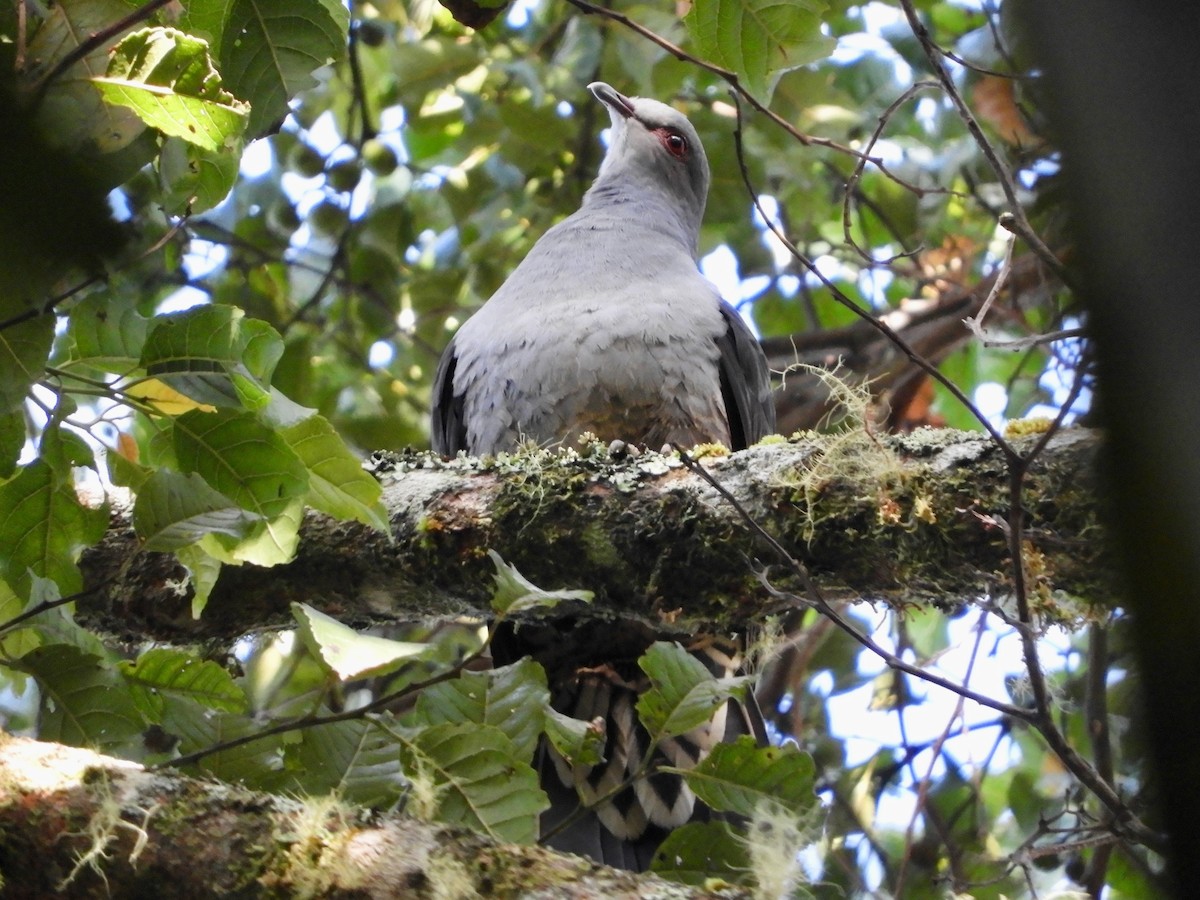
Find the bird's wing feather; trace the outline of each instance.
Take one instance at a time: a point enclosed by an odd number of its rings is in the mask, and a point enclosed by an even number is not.
[[[449,456],[467,448],[467,434],[464,412],[463,396],[454,394],[454,377],[457,361],[457,353],[454,338],[444,350],[435,373],[432,388],[431,419],[431,446],[436,453]]]
[[[720,356],[720,383],[730,430],[731,449],[738,450],[751,445],[773,432],[775,425],[775,410],[766,360],[753,333],[733,308],[722,300],[720,306],[726,327],[717,340]]]

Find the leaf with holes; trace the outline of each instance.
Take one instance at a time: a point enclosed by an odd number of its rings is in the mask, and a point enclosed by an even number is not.
[[[150,27],[126,35],[111,51],[106,74],[92,80],[107,102],[132,109],[143,122],[167,135],[180,138],[211,151],[235,146],[248,121],[250,107],[222,88],[220,76],[213,64],[206,42],[172,28]]]

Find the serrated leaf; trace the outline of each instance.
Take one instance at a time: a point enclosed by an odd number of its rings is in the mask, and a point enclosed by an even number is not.
[[[259,423],[253,415],[228,409],[219,409],[210,413],[198,411],[187,412],[173,420],[173,440],[175,457],[182,471],[198,473],[213,488],[264,519],[270,520],[284,513],[293,500],[302,499],[308,487],[308,471],[304,464],[278,433]]]
[[[492,600],[492,608],[501,613],[511,613],[539,607],[552,607],[565,600],[591,601],[595,593],[585,590],[561,590],[549,591],[541,589],[526,579],[515,567],[504,562],[503,558],[494,550],[489,550],[488,554],[496,568],[495,580],[496,586]]]
[[[262,517],[240,507],[227,497],[213,489],[197,473],[181,474],[161,468],[154,470],[139,488],[132,515],[135,531],[142,540],[145,550],[169,552],[194,543],[204,534],[219,533],[242,539]]]
[[[516,749],[517,758],[527,760],[532,758],[539,735],[543,729],[545,711],[549,709],[550,698],[545,672],[542,666],[528,657],[517,663],[485,672],[466,672],[457,679],[432,686],[423,690],[418,698],[416,709],[418,720],[425,725],[471,723],[497,727],[507,735]]]
[[[303,603],[292,603],[292,612],[299,626],[299,633],[314,656],[324,664],[326,668],[343,681],[385,675],[420,657],[427,649],[427,644],[396,641],[377,636],[360,634],[329,616]]]
[[[188,697],[169,695],[164,698],[162,725],[165,730],[179,738],[177,749],[182,755],[213,747],[224,742],[261,732],[264,726],[250,716],[237,713],[216,713]],[[195,766],[227,782],[242,782],[251,787],[267,790],[276,788],[281,781],[283,767],[282,736],[272,735],[205,756]]]
[[[38,679],[42,701],[39,737],[45,740],[106,750],[121,749],[127,751],[139,738],[144,725],[127,687],[108,660],[66,644],[51,644],[35,649],[20,659],[20,668]]]
[[[283,437],[309,469],[309,492],[306,498],[308,505],[339,519],[353,519],[385,533],[390,533],[386,510],[380,500],[382,490],[379,482],[363,469],[361,462],[350,450],[324,417],[314,415],[282,431]]]
[[[825,0],[695,0],[684,20],[690,36],[703,57],[737,73],[749,91],[764,101],[768,101],[778,78],[782,73],[828,56],[836,46],[836,40],[821,33],[822,14],[828,8]]]
[[[349,24],[348,12],[343,4],[334,0],[233,0],[227,13],[220,43],[221,69],[229,89],[251,105],[248,138],[258,138],[287,113],[288,100],[314,83],[312,72],[322,66],[340,61],[345,55]]]
[[[4,329],[0,331],[0,413],[9,413],[20,409],[31,387],[43,374],[54,337],[55,317],[51,315],[35,317]]]
[[[143,122],[167,135],[183,139],[211,151],[232,147],[248,122],[250,107],[222,88],[220,77],[213,64],[205,41],[171,28],[151,27],[128,34],[112,49],[105,77],[92,79],[107,102],[130,108]]]
[[[206,708],[225,712],[244,713],[248,708],[247,697],[228,672],[214,661],[201,659],[185,651],[166,648],[152,648],[142,653],[136,661],[123,660],[118,663],[118,668],[130,686],[134,700],[143,715],[152,721],[160,722],[165,702],[163,694],[167,693],[190,698]]]
[[[6,658],[16,658],[22,656],[42,644],[43,640],[37,628],[30,623],[25,627],[19,627],[4,631],[0,637],[0,649]],[[0,580],[0,629],[29,607],[25,600],[19,597],[5,581]]]
[[[443,823],[468,827],[502,841],[531,843],[537,838],[538,816],[550,805],[546,795],[539,787],[537,775],[530,766],[516,759],[516,748],[504,733],[492,726],[472,724],[445,724],[419,730],[408,740],[399,741],[401,760],[410,779],[431,782],[437,793],[436,818]]]
[[[743,884],[753,876],[746,838],[737,834],[730,823],[719,821],[707,822],[690,822],[672,831],[655,851],[650,870],[671,880],[685,884],[704,885],[714,879],[721,879],[734,884]]]
[[[702,762],[691,770],[669,769],[683,775],[697,796],[716,811],[736,813],[749,818],[760,804],[772,803],[800,816],[811,809],[817,800],[814,790],[815,767],[811,756],[791,744],[761,747],[752,736],[742,735],[732,742],[716,744]]]
[[[408,783],[404,776],[394,737],[368,720],[353,720],[306,728],[301,731],[299,743],[287,745],[286,757],[295,788],[311,795],[334,793],[345,801],[374,808],[389,807],[399,799]]]
[[[56,478],[50,466],[42,460],[35,460],[0,487],[0,572],[11,587],[20,595],[27,595],[31,587],[31,576],[50,578],[64,595],[78,592],[83,585],[76,562],[83,549],[99,541],[103,536],[108,524],[107,510],[83,506],[69,481]]]
[[[637,703],[639,719],[655,741],[683,734],[709,721],[719,707],[731,697],[743,694],[749,685],[748,677],[718,679],[698,660],[677,644],[656,641],[639,660],[639,665],[651,679],[653,687],[640,696]]]

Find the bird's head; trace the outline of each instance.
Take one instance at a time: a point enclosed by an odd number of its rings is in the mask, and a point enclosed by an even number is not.
[[[706,202],[711,172],[697,131],[683,114],[670,106],[652,99],[626,97],[606,83],[594,81],[587,89],[608,108],[612,124],[611,139],[593,191],[614,184],[626,185],[635,190],[653,191],[677,206],[683,223],[697,237]]]

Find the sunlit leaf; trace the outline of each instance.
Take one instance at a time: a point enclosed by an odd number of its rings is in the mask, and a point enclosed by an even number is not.
[[[318,610],[301,603],[292,603],[292,612],[299,626],[299,633],[313,654],[339,679],[346,680],[380,676],[392,672],[423,654],[427,648],[426,644],[397,641],[373,635],[360,634]]]
[[[278,433],[260,424],[253,415],[230,410],[210,412],[189,411],[173,420],[174,452],[183,471],[199,473],[208,484],[246,509],[268,520],[284,512],[293,500],[302,498],[308,487],[308,469]]]
[[[127,34],[111,52],[105,77],[92,79],[107,102],[130,108],[146,123],[167,135],[183,139],[211,151],[234,145],[248,121],[249,107],[222,87],[220,78],[209,56],[207,43],[175,29],[152,27]]]
[[[546,591],[534,585],[518,572],[515,566],[505,563],[498,553],[489,549],[488,554],[496,568],[495,580],[496,586],[492,600],[492,606],[497,612],[508,613],[539,607],[552,607],[565,600],[574,600],[588,602],[594,597],[593,592],[584,590],[566,590]]]
[[[685,20],[689,33],[704,57],[739,74],[751,92],[762,99],[769,99],[776,79],[784,72],[825,57],[832,51],[836,41],[821,33],[821,14],[828,8],[824,0],[694,0]]]
[[[283,437],[309,469],[309,492],[306,499],[310,506],[337,518],[356,520],[384,532],[390,531],[386,510],[380,500],[382,491],[379,482],[363,469],[360,460],[354,456],[324,417],[314,415],[282,431]]]
[[[750,683],[748,678],[718,679],[698,660],[677,644],[656,641],[639,660],[639,665],[651,679],[654,688],[640,695],[637,704],[639,719],[655,740],[682,734],[709,721],[720,706],[731,697],[744,693]]]
[[[226,712],[246,712],[248,708],[247,697],[226,669],[211,660],[203,660],[191,653],[169,648],[152,648],[139,655],[136,661],[123,660],[118,663],[119,670],[131,688],[134,700],[142,714],[152,721],[160,722],[165,703],[163,695],[168,693],[189,698],[206,708]]]

